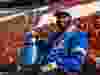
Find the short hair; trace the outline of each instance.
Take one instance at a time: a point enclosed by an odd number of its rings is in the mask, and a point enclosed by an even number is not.
[[[59,17],[60,17],[64,16],[62,17],[70,16],[70,14],[68,12],[58,11],[53,15]]]

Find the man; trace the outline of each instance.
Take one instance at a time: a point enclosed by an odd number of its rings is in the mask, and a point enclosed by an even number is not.
[[[24,46],[23,39],[24,41],[23,33],[18,32],[20,33],[16,32],[0,32],[0,35],[2,35],[0,38],[0,60],[1,60],[3,61],[0,61],[1,64],[5,64],[3,63],[7,64],[10,63],[8,64],[15,63],[16,63],[16,52],[17,48],[22,48]],[[2,59],[3,59],[4,60],[2,60]]]

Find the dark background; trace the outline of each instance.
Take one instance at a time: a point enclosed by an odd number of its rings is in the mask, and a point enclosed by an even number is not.
[[[17,7],[24,8],[36,8],[40,7],[44,5],[47,5],[47,3],[45,3],[45,0],[12,0],[9,2],[10,1],[6,2],[2,2],[1,0],[0,4],[0,8],[12,8],[16,7],[17,9]]]

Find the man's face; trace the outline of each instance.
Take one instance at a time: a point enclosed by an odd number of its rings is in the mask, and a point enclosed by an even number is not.
[[[0,35],[2,35],[0,38],[0,59],[2,60],[3,58],[3,61],[0,61],[0,63],[7,63],[5,64],[10,63],[9,60],[10,58],[14,60],[13,61],[17,60],[15,59],[16,57],[16,52],[17,48],[20,48],[24,46],[24,41],[23,43],[24,40],[23,33],[17,32],[0,32]],[[15,61],[15,63],[16,63],[16,62]]]

